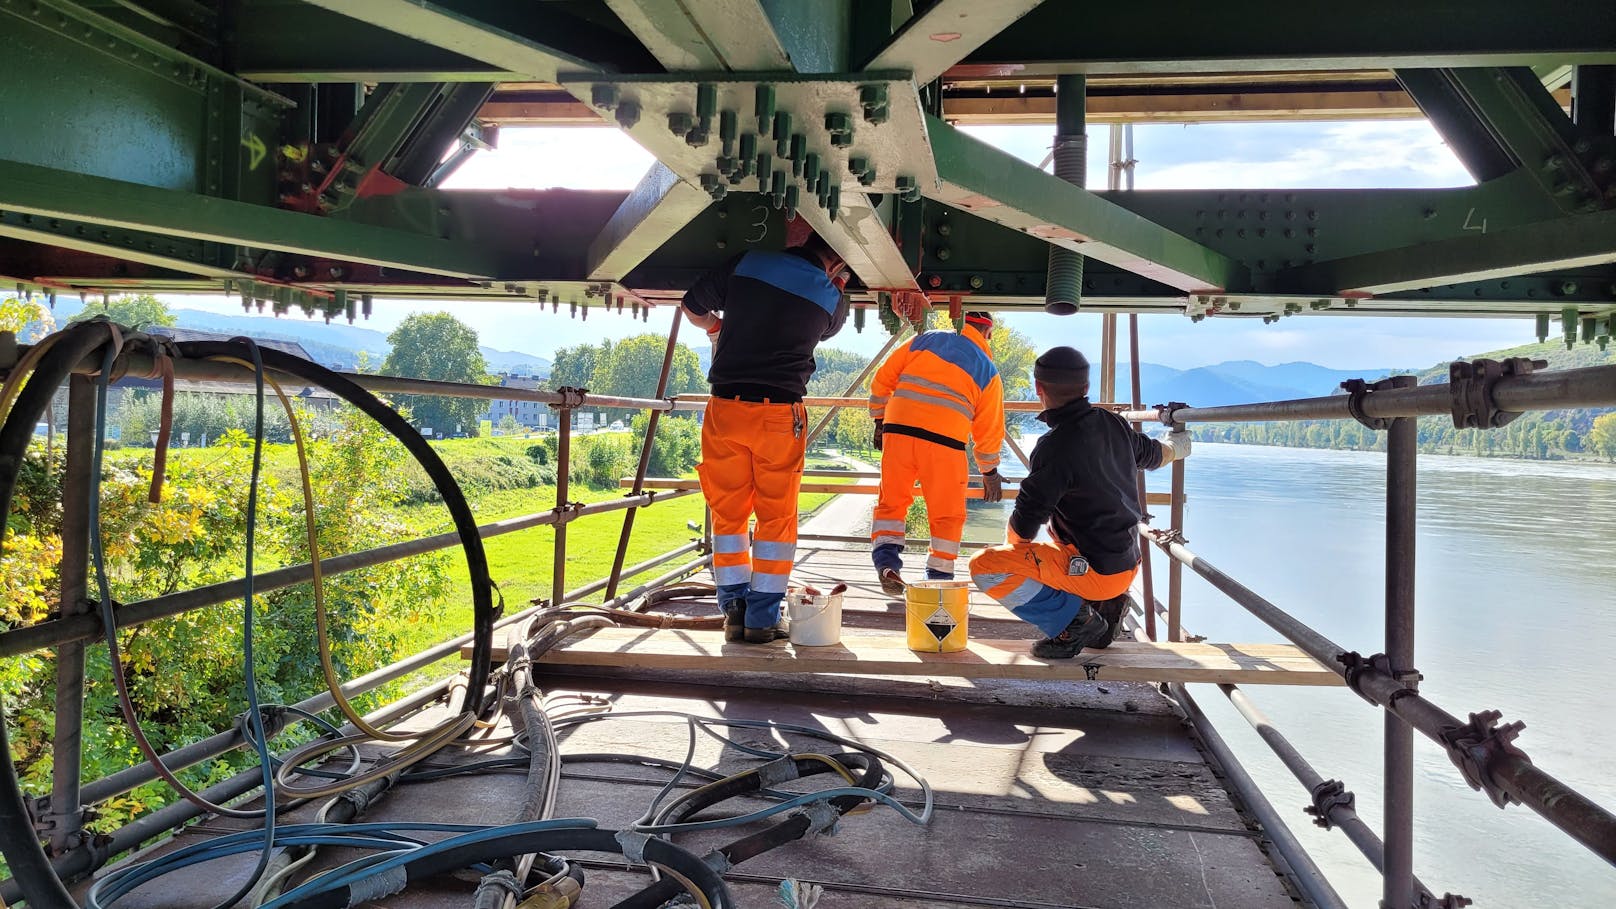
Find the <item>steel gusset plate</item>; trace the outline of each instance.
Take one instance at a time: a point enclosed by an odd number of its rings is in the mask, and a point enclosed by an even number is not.
[[[898,193],[900,176],[913,181],[910,185],[925,193],[939,183],[918,94],[908,73],[880,71],[854,74],[800,75],[785,73],[690,73],[675,81],[663,76],[601,78],[600,74],[561,74],[560,83],[609,122],[615,122],[669,168],[694,185],[721,183],[727,191],[771,193],[773,172],[784,173],[786,186],[797,186],[801,209],[819,203],[808,187],[822,170],[844,198],[857,193]],[[739,157],[744,135],[755,145],[749,174],[734,182],[720,170],[720,157]],[[691,145],[690,128],[701,129],[703,120],[698,109],[698,86],[712,85],[715,96],[704,143]],[[795,158],[780,155],[774,126],[776,113],[788,113],[787,154],[792,155],[790,136],[800,136]],[[758,86],[773,88],[773,108],[765,131],[759,133]],[[877,86],[883,109],[876,123],[868,119],[860,91]],[[734,113],[738,131],[729,155],[725,155],[721,130],[724,111]],[[834,115],[850,128],[850,139],[833,146],[827,115]],[[851,159],[859,159],[875,173],[866,183],[848,167]],[[768,152],[771,174],[756,174],[757,152]],[[812,155],[817,162],[816,174],[805,174],[800,158]],[[619,116],[625,103],[637,106],[637,117]]]

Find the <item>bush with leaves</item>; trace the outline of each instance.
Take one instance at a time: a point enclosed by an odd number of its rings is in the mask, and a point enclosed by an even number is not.
[[[127,602],[238,577],[242,571],[247,473],[252,442],[240,431],[227,431],[217,446],[171,457],[161,503],[148,503],[149,454],[108,457],[102,482],[103,537],[115,599]],[[229,727],[245,703],[241,650],[242,604],[234,601],[126,629],[120,635],[133,698],[155,747],[166,751]],[[357,411],[345,410],[337,430],[310,443],[318,538],[323,558],[413,537],[412,529],[392,515],[414,469],[402,447]],[[421,646],[414,629],[439,617],[449,587],[447,554],[432,554],[327,577],[325,587],[337,671],[347,679],[368,672]],[[321,689],[310,584],[259,593],[255,600],[260,695],[266,703],[292,703]],[[54,661],[42,653],[0,661],[0,687],[13,720],[13,758],[30,793],[42,794],[50,788]],[[85,779],[96,779],[141,760],[119,715],[105,647],[87,650],[84,732]],[[60,511],[42,504],[61,475],[60,458],[48,463],[36,448],[15,508],[5,555],[22,554],[18,537],[36,540],[36,564],[54,574],[59,557]],[[267,472],[259,492],[258,569],[307,560],[303,500],[296,486]],[[96,830],[110,830],[175,798],[165,786],[151,783],[101,806]],[[42,576],[21,584],[23,573],[6,568],[6,622],[17,625],[38,619],[41,605],[21,592],[26,589],[53,601],[56,579]],[[251,762],[251,756],[238,751],[181,774],[199,787],[228,776]]]
[[[663,477],[679,477],[693,469],[701,455],[701,427],[690,417],[665,415],[660,418],[647,470],[648,476]],[[636,444],[642,444],[648,422],[648,415],[642,413],[631,421],[632,435]],[[637,466],[637,460],[630,460],[629,473]],[[634,450],[632,458],[638,458],[638,451]]]

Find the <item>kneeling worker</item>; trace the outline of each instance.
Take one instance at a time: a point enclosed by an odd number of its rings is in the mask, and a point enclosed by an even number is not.
[[[1057,346],[1035,360],[1035,390],[1044,408],[1038,418],[1049,426],[1031,454],[1029,475],[1022,481],[1006,534],[1008,544],[979,552],[969,560],[974,585],[1049,636],[1033,645],[1032,654],[1041,658],[1071,658],[1084,648],[1105,648],[1112,642],[1125,606],[1125,596],[1141,560],[1137,525],[1142,516],[1137,498],[1136,471],[1155,468],[1190,455],[1190,437],[1182,427],[1171,432],[1164,443],[1136,431],[1119,415],[1092,407],[1088,399],[1089,363],[1077,349]],[[1033,541],[1047,521],[1053,542]]]
[[[842,258],[818,236],[810,233],[806,242],[779,252],[749,250],[699,278],[683,298],[683,312],[714,341],[709,378],[712,394],[702,426],[702,455],[697,470],[713,522],[713,573],[725,619],[725,640],[765,644],[787,635],[779,618],[797,542],[798,499],[808,430],[802,399],[815,368],[814,347],[843,328],[849,308],[841,290],[848,278]],[[748,527],[754,512],[757,518],[755,535],[749,542]]]
[[[959,333],[942,330],[925,331],[897,348],[883,363],[872,380],[869,407],[875,422],[875,446],[882,454],[879,494],[872,519],[872,558],[885,593],[902,596],[901,561],[907,515],[917,479],[926,504],[930,534],[930,551],[925,570],[928,580],[952,579],[966,517],[966,491],[968,482],[967,439],[971,439],[984,482],[984,500],[1000,501],[1002,481],[997,472],[1005,428],[1001,379],[988,351],[993,319],[987,312],[968,312]]]

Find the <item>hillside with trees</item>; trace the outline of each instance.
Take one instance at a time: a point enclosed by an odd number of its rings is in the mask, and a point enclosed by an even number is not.
[[[1608,409],[1567,409],[1525,414],[1498,430],[1455,429],[1449,416],[1430,416],[1419,419],[1420,450],[1429,453],[1505,457],[1537,460],[1596,459],[1616,461],[1616,412]],[[1384,435],[1351,420],[1276,423],[1207,424],[1193,427],[1195,439],[1204,441],[1352,450],[1384,450]],[[1548,369],[1560,370],[1616,363],[1616,353],[1585,344],[1568,351],[1559,340],[1485,353],[1476,357],[1499,360],[1517,356],[1549,361]],[[1442,384],[1448,380],[1447,363],[1417,373],[1421,385]]]

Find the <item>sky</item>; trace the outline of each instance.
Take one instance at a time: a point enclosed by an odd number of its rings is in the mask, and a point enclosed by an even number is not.
[[[1141,124],[1134,127],[1135,189],[1427,188],[1471,185],[1471,179],[1426,120],[1327,123]],[[1152,314],[1140,317],[1141,360],[1185,368],[1239,359],[1273,364],[1303,360],[1341,369],[1418,367],[1535,340],[1530,320],[1299,315],[1272,325],[1214,318],[1193,324],[1183,316]],[[630,189],[652,164],[652,157],[621,132],[605,127],[502,129],[497,150],[477,153],[445,186],[462,189],[539,188]],[[449,310],[477,330],[485,346],[551,357],[557,347],[667,329],[672,311],[661,307],[648,323],[599,314],[584,323],[525,302],[378,301],[367,327],[386,332],[412,312]],[[1062,317],[1030,314],[1006,316],[1006,323],[1047,345],[1064,343],[1094,352],[1099,348],[1099,315]],[[1036,165],[1048,154],[1052,129],[1046,125],[963,127],[966,131]],[[851,324],[828,344],[870,355],[877,351],[886,337],[873,317],[863,334],[855,334]],[[1107,168],[1107,127],[1096,126],[1090,134],[1089,184],[1102,187]],[[174,307],[240,314],[239,302],[215,297],[172,298]],[[699,347],[704,338],[687,331],[687,342]]]

